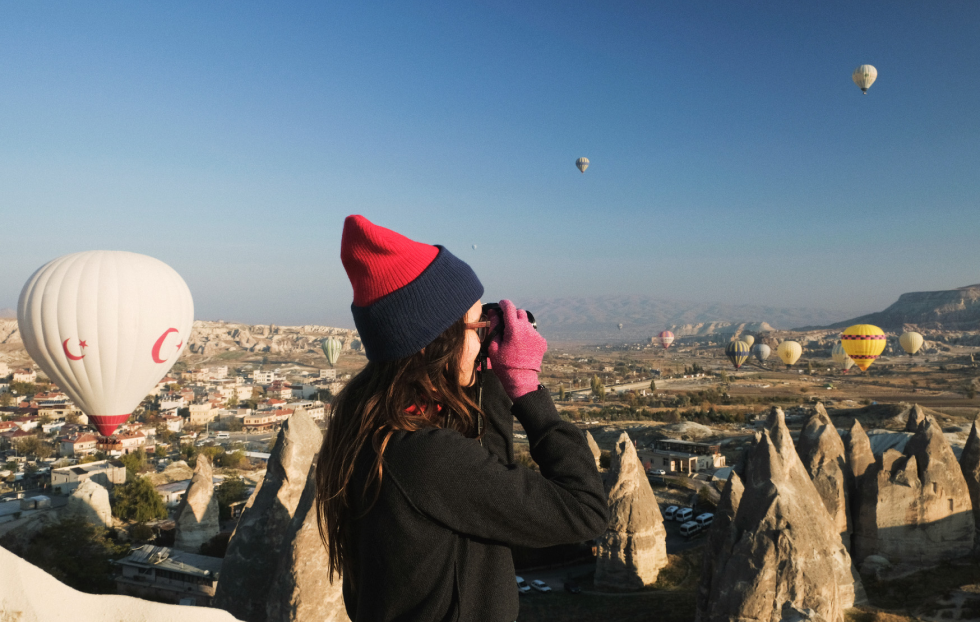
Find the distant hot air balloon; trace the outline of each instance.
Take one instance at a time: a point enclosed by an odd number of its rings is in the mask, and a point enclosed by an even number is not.
[[[777,348],[777,354],[779,357],[788,368],[792,366],[799,359],[802,354],[802,347],[797,341],[782,341]]]
[[[903,333],[900,337],[899,342],[902,348],[911,356],[912,356],[920,349],[924,342],[924,338],[920,333],[912,331]]]
[[[852,79],[854,82],[862,91],[866,95],[867,91],[877,78],[877,70],[873,65],[864,64],[855,69],[852,75]]]
[[[841,368],[846,373],[854,364],[854,362],[847,353],[839,341],[832,349],[832,358]]]
[[[733,341],[726,346],[725,353],[737,371],[748,358],[750,350],[749,346],[743,341]]]
[[[581,157],[576,161],[576,165],[580,172],[584,174],[590,163],[587,157]]]
[[[754,355],[759,362],[763,363],[767,360],[771,353],[771,347],[763,343],[759,343],[754,345],[752,350]]]
[[[879,327],[868,324],[858,324],[848,328],[841,334],[841,343],[845,351],[862,371],[866,371],[884,350],[887,342],[884,333]]]
[[[186,346],[193,323],[193,301],[185,282],[171,267],[152,257],[122,251],[88,251],[62,256],[40,267],[25,284],[18,301],[18,325],[25,348],[34,361],[74,402],[105,437],[111,435],[174,365]]]
[[[673,342],[675,337],[671,331],[666,330],[661,332],[658,336],[664,349],[668,349]]]
[[[475,244],[472,245],[473,250],[476,250],[477,249],[477,245]]]
[[[340,354],[342,347],[340,340],[334,337],[330,337],[321,341],[321,347],[331,367],[335,366]]]
[[[754,336],[746,334],[748,335],[742,335],[741,340],[744,341],[748,346],[752,347],[755,341],[755,340]]]
[[[618,330],[622,331],[623,325],[622,323],[618,323]]]

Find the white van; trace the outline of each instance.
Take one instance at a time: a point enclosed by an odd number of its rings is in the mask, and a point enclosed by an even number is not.
[[[219,439],[230,439],[230,434],[231,433],[222,431],[217,433],[216,438]]]
[[[690,508],[683,508],[678,510],[674,516],[674,520],[683,523],[691,520],[693,516],[693,510]]]
[[[666,508],[663,513],[664,519],[670,520],[674,519],[674,517],[679,508],[675,505],[671,505]]]
[[[706,528],[712,524],[713,520],[713,513],[704,513],[700,515],[694,520],[703,528]]]
[[[697,522],[692,520],[684,523],[680,526],[680,534],[686,538],[692,537],[698,534],[701,530],[701,526]]]

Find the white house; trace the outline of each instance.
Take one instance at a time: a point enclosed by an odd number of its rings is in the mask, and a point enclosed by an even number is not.
[[[12,382],[32,383],[36,382],[37,374],[35,370],[27,368],[16,370],[13,374]]]
[[[253,372],[253,379],[254,383],[263,385],[270,384],[276,380],[276,375],[275,371],[258,371]]]

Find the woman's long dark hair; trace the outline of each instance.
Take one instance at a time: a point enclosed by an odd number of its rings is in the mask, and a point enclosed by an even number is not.
[[[351,520],[355,519],[352,502],[358,493],[364,502],[361,515],[366,514],[378,497],[383,473],[383,455],[390,437],[396,430],[412,431],[435,427],[451,427],[469,438],[479,435],[478,419],[482,414],[469,389],[459,384],[460,366],[467,331],[462,317],[420,352],[399,360],[383,362],[370,362],[341,391],[334,401],[332,412],[316,464],[316,507],[319,532],[328,550],[330,579],[332,584],[335,570],[352,578]],[[373,463],[363,490],[350,490],[356,459],[369,443],[373,454]],[[369,503],[365,503],[373,487],[374,499]]]

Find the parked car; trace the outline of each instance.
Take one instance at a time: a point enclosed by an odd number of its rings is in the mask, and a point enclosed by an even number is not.
[[[667,474],[665,470],[663,469],[653,469],[648,472],[652,475],[654,475],[663,476]]]
[[[516,580],[517,586],[519,593],[526,593],[531,591],[531,588],[523,578],[519,576],[516,576]]]
[[[564,589],[568,592],[574,594],[578,594],[582,591],[580,586],[576,583],[572,581],[566,581],[564,584]]]
[[[542,592],[550,592],[551,588],[542,580],[533,580],[530,585],[536,590]]]
[[[686,538],[690,538],[698,534],[701,530],[701,526],[695,521],[687,521],[680,526],[680,534]]]
[[[671,505],[664,510],[663,515],[664,519],[669,520],[673,520],[675,515],[679,509],[677,505]]]
[[[693,515],[693,510],[690,508],[683,508],[678,510],[674,516],[674,520],[683,523],[688,521],[692,519]]]
[[[704,529],[711,525],[713,521],[713,513],[704,513],[700,515],[694,520]]]

